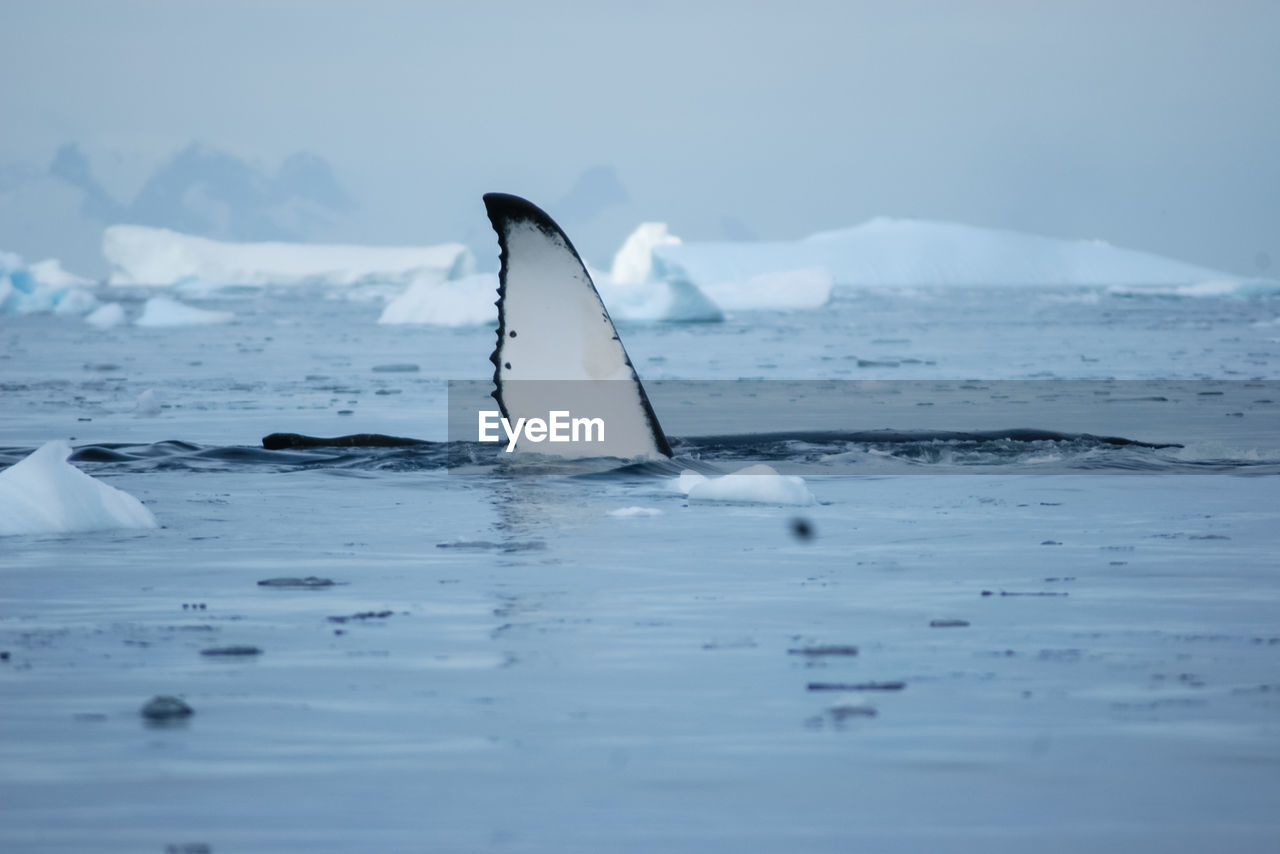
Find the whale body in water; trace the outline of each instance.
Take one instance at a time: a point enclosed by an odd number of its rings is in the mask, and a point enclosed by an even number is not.
[[[482,198],[498,240],[500,257],[497,342],[489,358],[494,366],[492,395],[505,424],[544,418],[554,411],[599,415],[607,426],[603,441],[536,445],[537,452],[564,457],[612,457],[631,461],[662,460],[675,456],[642,383],[586,267],[567,235],[546,212],[524,198],[504,193],[488,193]],[[1181,447],[1108,436],[1021,428],[1001,431],[812,431],[789,434],[753,434],[753,444],[798,441],[881,444],[1010,440],[1017,442],[1083,440],[1093,444],[1156,448]],[[267,450],[321,447],[390,447],[438,443],[372,433],[326,438],[274,432],[262,440]],[[715,436],[676,442],[677,450],[682,454],[720,447],[733,437]]]

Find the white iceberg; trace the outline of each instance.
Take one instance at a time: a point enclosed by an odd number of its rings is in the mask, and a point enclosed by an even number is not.
[[[815,504],[816,500],[801,477],[782,475],[768,465],[756,464],[727,475],[711,478],[686,469],[673,483],[675,490],[685,494],[691,502],[706,502],[805,506]]]
[[[676,278],[670,280],[639,283],[621,283],[613,281],[608,275],[594,276],[597,288],[612,317],[616,319],[638,321],[718,322],[723,320],[723,313],[718,305],[687,280]]]
[[[84,473],[67,462],[72,450],[66,441],[50,441],[10,468],[0,473],[0,535],[66,533],[121,528],[156,528],[158,524],[153,514],[136,498]]]
[[[626,285],[636,285],[648,282],[652,279],[653,250],[659,246],[678,245],[682,242],[680,238],[670,233],[667,224],[656,222],[645,222],[636,228],[615,254],[610,272],[610,278],[615,284]]]
[[[286,243],[280,242],[236,243],[213,240],[163,229],[131,225],[116,225],[105,229],[102,248],[111,269],[109,282],[114,285],[170,285],[182,281],[245,285],[315,285],[344,286],[373,283],[407,284],[426,275],[437,279],[458,278],[474,271],[474,259],[464,244],[452,243],[423,247],[385,247]]]
[[[666,266],[655,270],[655,252],[667,247],[679,247],[684,242],[671,233],[665,223],[650,222],[639,225],[615,255],[610,274],[595,277],[601,293],[615,316],[640,320],[722,321],[724,311],[773,309],[778,310],[813,309],[825,304],[830,298],[832,279],[824,268],[764,272],[733,281],[716,278],[701,279],[695,284],[685,272]]]
[[[62,268],[60,261],[56,259],[48,259],[30,265],[29,269],[33,277],[40,283],[56,288],[91,287],[97,283],[92,280],[69,272]]]
[[[121,303],[111,302],[102,305],[85,317],[85,322],[97,328],[104,329],[120,325],[125,321],[125,313]]]
[[[24,264],[21,257],[15,253],[0,251],[0,313],[13,315],[51,312],[62,315],[80,315],[94,310],[100,303],[88,288],[96,283],[65,271],[57,260],[50,259],[29,265]]]
[[[234,314],[230,312],[202,309],[182,303],[167,297],[152,297],[145,302],[142,312],[134,324],[143,327],[164,327],[217,324],[228,322],[234,318]]]
[[[725,299],[729,284],[747,282],[764,274],[793,274],[800,270],[827,270],[836,285],[905,287],[922,286],[1122,286],[1199,285],[1205,282],[1236,280],[1228,274],[1145,252],[1119,248],[1098,240],[1068,240],[941,222],[905,219],[877,218],[860,225],[785,242],[739,242],[671,243],[654,246],[652,275],[657,278],[683,277],[718,301]]]
[[[153,417],[159,415],[164,408],[163,397],[156,389],[150,388],[139,394],[135,401],[135,414],[141,417]]]
[[[387,304],[377,322],[384,324],[430,324],[444,326],[465,326],[497,323],[496,305],[498,282],[497,274],[473,274],[449,281],[441,281],[431,276],[424,276],[410,284],[406,290]]]
[[[679,245],[680,238],[670,233],[667,224],[658,222],[647,222],[641,224],[629,235],[616,253],[609,272],[592,270],[591,275],[612,317],[617,319],[639,321],[716,322],[724,320],[721,308],[690,282],[678,276],[659,279],[652,276],[653,250],[659,246]]]

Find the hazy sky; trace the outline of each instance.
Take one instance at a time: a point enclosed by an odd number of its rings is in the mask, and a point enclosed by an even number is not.
[[[1280,271],[1280,1],[945,2],[493,2],[141,2],[5,0],[0,6],[0,163],[48,163],[59,144],[78,141],[109,188],[126,198],[157,163],[194,139],[271,167],[299,149],[322,155],[361,207],[342,237],[385,244],[470,239],[487,229],[478,195],[492,189],[521,193],[550,207],[588,166],[612,164],[633,199],[628,214],[667,221],[686,238],[721,238],[725,217],[739,221],[761,238],[789,238],[886,214],[941,219],[1069,237],[1096,237],[1246,274]]]

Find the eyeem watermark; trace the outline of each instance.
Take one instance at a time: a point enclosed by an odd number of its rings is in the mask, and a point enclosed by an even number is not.
[[[484,443],[496,443],[504,440],[498,433],[499,427],[506,437],[505,451],[509,453],[514,451],[521,436],[534,444],[543,442],[562,443],[592,442],[603,443],[605,439],[605,424],[603,418],[573,417],[568,410],[550,410],[547,419],[519,417],[513,424],[497,410],[480,410],[478,414],[478,441]]]
[[[761,461],[783,474],[861,475],[952,474],[1275,474],[1280,472],[1280,380],[1166,379],[1142,380],[872,380],[656,380],[645,383],[646,395],[680,466],[686,459],[733,471]],[[447,461],[451,474],[487,473],[495,462],[504,474],[533,476],[593,473],[626,464],[648,442],[653,426],[629,381],[507,381],[499,391],[505,406],[496,404],[492,380],[450,380]]]

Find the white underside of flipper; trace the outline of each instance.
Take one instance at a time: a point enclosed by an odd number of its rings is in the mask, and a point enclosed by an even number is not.
[[[515,196],[488,193],[484,198],[488,214],[498,236],[501,250],[498,344],[491,358],[495,365],[495,396],[505,417],[513,423],[519,418],[548,418],[550,411],[570,412],[572,418],[599,418],[604,422],[603,441],[543,443],[528,449],[559,456],[583,457],[658,458],[672,454],[637,375],[586,268],[564,232],[539,208]]]

